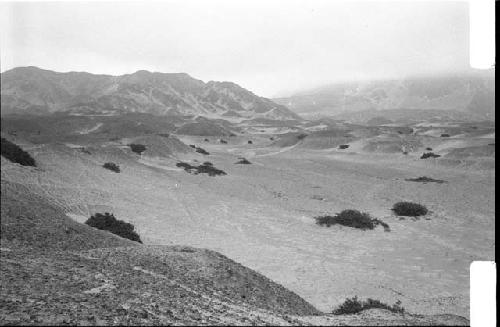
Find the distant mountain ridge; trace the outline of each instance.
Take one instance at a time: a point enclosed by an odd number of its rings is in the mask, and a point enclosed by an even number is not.
[[[495,73],[494,68],[486,71],[471,70],[462,74],[394,80],[341,83],[298,93],[288,97],[272,99],[276,102],[285,105],[292,110],[304,116],[321,115],[333,116],[341,114],[345,116],[358,112],[378,111],[400,109],[441,110],[461,112],[469,116],[474,116],[480,119],[495,119]]]
[[[121,76],[99,75],[82,72],[60,73],[35,67],[18,67],[1,74],[1,114],[48,114],[58,112],[66,112],[72,114],[113,114],[137,112],[161,115],[197,115],[211,118],[242,119],[266,118],[280,120],[301,118],[285,107],[265,98],[258,96],[234,83],[212,81],[205,83],[184,73],[161,73],[142,70]]]

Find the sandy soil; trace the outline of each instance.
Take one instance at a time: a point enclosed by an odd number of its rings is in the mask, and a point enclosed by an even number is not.
[[[2,160],[2,178],[27,185],[75,217],[87,217],[98,208],[107,208],[119,218],[133,223],[146,244],[182,244],[215,250],[285,286],[325,312],[352,296],[371,297],[391,304],[399,299],[410,313],[469,315],[469,265],[474,260],[494,260],[494,215],[494,170],[474,171],[440,166],[430,161],[399,155],[363,154],[293,148],[284,149],[245,145],[203,143],[203,138],[189,137],[182,140],[187,144],[198,144],[210,152],[209,156],[199,156],[199,162],[208,161],[227,172],[226,176],[212,177],[165,169],[159,158],[152,164],[117,149],[102,149],[89,155],[64,146],[45,145],[31,149],[40,167],[28,170]],[[315,225],[313,217],[322,214],[331,214],[350,208],[366,211],[389,224],[392,232],[385,232],[381,227],[367,232],[339,227],[323,228]],[[433,211],[427,218],[398,220],[390,210],[393,204],[402,200],[420,202]],[[425,176],[449,181],[443,184],[425,184],[408,182],[403,179]],[[103,169],[101,164],[111,160],[118,163],[123,171],[118,174]],[[253,165],[235,165],[238,156],[245,156]]]

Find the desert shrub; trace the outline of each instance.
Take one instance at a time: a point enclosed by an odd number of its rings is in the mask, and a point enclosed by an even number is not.
[[[140,154],[146,150],[146,146],[141,144],[129,144],[129,146],[133,152],[134,152],[140,155]]]
[[[190,147],[195,149],[197,147],[193,144],[188,145],[190,146]]]
[[[205,142],[209,142],[209,139],[207,138],[204,139]]]
[[[22,149],[17,145],[1,137],[1,155],[12,162],[17,163],[24,166],[36,166],[35,160],[31,156],[31,155]]]
[[[236,134],[232,133],[231,134],[230,132],[229,137],[236,137]]]
[[[433,158],[437,158],[441,156],[433,153],[434,152],[429,152],[427,153],[423,153],[421,157],[419,158],[422,159]]]
[[[316,223],[321,226],[326,225],[328,228],[332,225],[339,224],[345,226],[356,228],[364,230],[369,229],[374,229],[378,225],[382,225],[386,231],[390,230],[387,224],[377,219],[372,218],[368,213],[364,213],[357,210],[347,209],[333,216],[328,215],[315,217]]]
[[[171,135],[168,133],[159,133],[158,135],[163,137],[167,138]]]
[[[396,215],[401,216],[411,216],[413,217],[425,215],[428,213],[428,209],[424,206],[420,204],[411,202],[399,202],[395,204],[394,204],[392,209],[391,209]]]
[[[248,140],[248,144],[252,144],[254,143],[250,140]]]
[[[240,160],[235,163],[237,164],[250,164],[252,163],[245,158],[241,157],[239,158]]]
[[[369,298],[365,301],[360,301],[356,296],[352,298],[347,298],[338,308],[332,311],[333,315],[355,314],[360,312],[364,310],[373,309],[383,309],[388,310],[395,313],[404,313],[405,311],[404,307],[401,306],[401,301],[398,300],[396,303],[391,306],[378,300],[376,300]]]
[[[134,226],[121,220],[116,219],[113,214],[106,213],[105,214],[97,213],[89,218],[85,223],[90,226],[102,230],[106,230],[121,237],[126,238],[130,240],[142,243],[138,234],[134,230]]]
[[[222,139],[220,139],[220,143],[223,144],[227,144],[227,141],[226,141]]]
[[[403,153],[404,155],[408,155],[409,152],[407,151],[403,151]]]
[[[274,140],[274,137],[272,137],[268,138],[272,141]]]
[[[308,136],[307,134],[299,134],[297,137],[297,139],[301,140]]]
[[[210,153],[203,149],[204,148],[198,147],[197,147],[195,151],[198,153],[205,155],[209,155]]]
[[[349,145],[343,144],[344,145],[339,145],[339,147],[337,148],[341,149],[345,149],[349,148]]]
[[[214,167],[212,163],[208,162],[206,162],[198,166],[191,165],[191,164],[183,162],[180,162],[175,165],[179,167],[183,168],[186,172],[197,175],[198,174],[205,173],[209,175],[210,176],[225,175],[227,174],[223,171]]]
[[[446,183],[446,181],[444,180],[434,179],[429,177],[423,176],[421,177],[409,179],[405,179],[406,181],[419,182],[426,183],[430,182],[441,183]]]
[[[426,150],[431,151],[432,151],[432,148],[428,147],[427,146]]]
[[[92,153],[90,151],[83,147],[78,149],[83,153],[91,155],[90,154]]]
[[[440,137],[450,137],[450,135],[446,133],[444,133],[440,135],[442,136]]]
[[[120,169],[118,165],[114,163],[110,162],[108,162],[103,165],[104,168],[115,172],[118,173],[120,172]]]

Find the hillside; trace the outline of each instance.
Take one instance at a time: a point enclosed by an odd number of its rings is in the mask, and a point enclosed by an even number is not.
[[[234,83],[213,81],[205,83],[184,73],[163,73],[143,71],[120,76],[98,75],[81,72],[60,73],[35,67],[20,67],[1,73],[1,105],[2,115],[11,114],[35,114],[40,115],[58,112],[64,112],[76,115],[111,115],[119,113],[149,113],[157,115],[198,115],[214,118],[239,119],[260,117],[275,119],[299,119],[299,117],[284,106],[277,104],[268,99],[260,97]]]
[[[453,112],[457,115],[461,114],[469,119],[495,119],[495,75],[494,70],[485,71],[472,71],[458,75],[412,78],[397,80],[387,80],[363,82],[341,83],[301,92],[287,97],[274,99],[275,102],[285,105],[294,111],[305,116],[322,115],[333,115],[344,114],[343,118],[357,112],[375,112],[369,119],[379,115],[385,110],[407,109],[438,110]],[[392,119],[388,114],[385,118]]]

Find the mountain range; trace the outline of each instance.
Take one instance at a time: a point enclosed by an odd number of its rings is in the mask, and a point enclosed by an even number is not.
[[[120,76],[98,75],[82,72],[61,73],[34,67],[17,67],[1,74],[1,114],[32,114],[41,115],[62,112],[75,115],[103,114],[110,115],[125,113],[149,113],[157,115],[183,115],[202,116],[210,118],[223,118],[227,120],[236,120],[262,118],[282,120],[300,119],[300,117],[282,105],[277,104],[270,100],[256,95],[232,82],[220,82],[212,81],[205,83],[184,73],[161,73],[142,70],[134,73]]]
[[[331,116],[340,115],[344,118],[357,113],[371,113],[372,118],[374,113],[389,110],[413,109],[424,110],[428,113],[432,110],[451,111],[454,116],[460,115],[468,118],[473,117],[477,119],[495,119],[495,73],[494,68],[486,71],[471,70],[461,74],[414,78],[363,82],[340,83],[297,93],[287,97],[272,99],[276,102],[286,106],[304,117],[311,117],[320,115]]]

